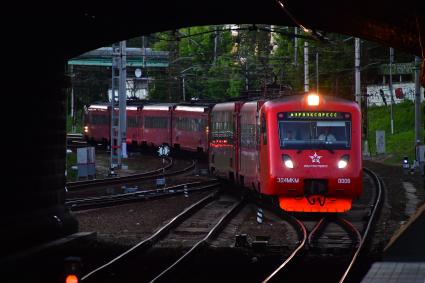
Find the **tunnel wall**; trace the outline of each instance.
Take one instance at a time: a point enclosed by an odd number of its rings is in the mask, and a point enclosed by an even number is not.
[[[14,87],[3,94],[4,109],[1,113],[2,120],[7,121],[2,142],[3,156],[2,174],[4,182],[2,186],[3,195],[1,208],[2,228],[4,241],[0,241],[2,254],[7,254],[78,231],[78,225],[64,205],[65,194],[66,138],[66,97],[68,82],[65,72],[65,65],[62,60],[56,60],[46,61],[44,56],[42,61],[37,62],[37,72],[32,72],[31,75],[21,80],[13,79],[8,82]]]

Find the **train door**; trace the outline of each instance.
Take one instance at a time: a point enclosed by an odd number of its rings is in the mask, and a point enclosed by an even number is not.
[[[233,167],[234,171],[234,175],[236,183],[239,183],[239,171],[240,165],[239,167],[240,145],[240,139],[241,135],[240,130],[240,109],[241,109],[244,102],[236,102],[235,104],[235,108],[233,114],[233,126],[234,138],[233,151],[233,155],[232,157],[234,166]]]
[[[240,119],[240,115],[236,110],[233,114],[233,125],[234,139],[232,157],[232,166],[234,169],[234,173],[236,178],[234,182],[239,183],[239,171],[240,165],[239,167],[240,145],[240,136],[239,132],[240,124],[239,126]],[[235,107],[236,109],[236,104]]]

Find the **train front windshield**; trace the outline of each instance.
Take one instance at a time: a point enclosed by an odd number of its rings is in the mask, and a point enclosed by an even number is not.
[[[278,113],[279,140],[281,149],[351,149],[351,117],[350,113],[342,112],[306,112],[300,111],[298,112],[288,112]]]

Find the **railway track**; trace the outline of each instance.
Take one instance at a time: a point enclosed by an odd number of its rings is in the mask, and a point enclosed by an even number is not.
[[[353,267],[356,261],[366,242],[369,238],[369,233],[371,229],[374,222],[375,222],[382,204],[383,194],[382,182],[376,174],[372,171],[364,167],[365,172],[371,176],[376,187],[376,192],[375,197],[372,208],[370,212],[369,219],[367,223],[360,242],[354,254],[350,263],[344,273],[339,282],[342,283],[348,279],[349,273]]]
[[[137,278],[142,282],[155,281],[166,276],[182,262],[186,260],[204,246],[210,238],[214,237],[218,233],[237,210],[241,208],[246,200],[233,197],[224,196],[217,190],[184,210],[159,229],[153,235],[134,246],[127,251],[106,264],[90,272],[83,277],[81,281],[90,282],[128,282]],[[159,265],[158,262],[152,263],[149,259],[148,249],[154,246],[178,246],[183,237],[192,247],[187,251],[183,252],[183,256],[178,256],[175,260],[162,262]],[[145,272],[142,274],[138,274],[138,270],[133,268],[135,264],[139,266],[140,262],[144,263]],[[149,265],[148,269],[145,265]]]
[[[129,175],[128,176],[114,177],[102,179],[89,180],[72,182],[68,182],[66,185],[67,191],[69,192],[91,188],[113,185],[129,184],[146,180],[149,180],[161,177],[173,176],[185,173],[190,171],[195,168],[195,161],[192,159],[191,164],[181,169],[166,172],[165,170],[168,170],[173,167],[174,163],[173,159],[167,159],[168,161],[164,167],[154,170],[142,173]]]
[[[105,196],[95,197],[68,199],[65,205],[74,211],[117,205],[151,199],[155,199],[159,198],[168,197],[185,193],[188,193],[216,188],[221,184],[215,180],[209,180],[211,181],[194,182],[177,185],[159,189],[139,191],[130,193],[117,194]]]
[[[175,217],[151,236],[108,263],[88,273],[82,279],[86,282],[179,282],[215,282],[217,278],[227,278],[217,270],[212,281],[210,276],[205,280],[205,272],[211,262],[204,264],[200,262],[210,260],[204,256],[211,251],[210,243],[212,238],[217,238],[232,217],[245,204],[237,199],[223,198],[218,192],[214,192]],[[373,184],[367,195],[368,203],[357,203],[352,212],[341,215],[323,215],[319,218],[306,218],[296,214],[288,214],[265,203],[254,203],[258,206],[268,209],[283,219],[286,226],[290,223],[296,232],[291,238],[294,244],[290,244],[291,252],[287,252],[281,263],[274,260],[275,268],[271,264],[256,275],[259,279],[251,282],[293,282],[294,278],[299,282],[311,282],[312,276],[319,279],[313,282],[347,282],[349,275],[366,243],[382,202],[381,182],[373,172],[365,169],[366,174]],[[322,270],[314,272],[304,265],[307,258],[316,257],[327,263],[321,263]],[[336,270],[333,264],[329,265],[329,259],[332,263],[337,258],[344,258]],[[339,279],[328,280],[327,274],[334,272]],[[193,270],[194,266],[205,268],[201,271]],[[193,281],[194,277],[198,277],[202,280]],[[299,272],[303,270],[308,270],[308,272]],[[253,246],[247,248],[252,250]]]
[[[293,279],[294,270],[287,272],[291,275],[285,274],[285,268],[297,259],[308,254],[315,253],[323,256],[327,254],[335,256],[337,250],[341,251],[351,253],[350,259],[339,280],[339,283],[346,282],[354,265],[369,238],[371,229],[373,224],[376,220],[379,210],[382,204],[382,185],[380,180],[376,174],[364,167],[364,171],[373,181],[374,189],[373,198],[370,209],[365,211],[367,216],[365,220],[357,218],[355,221],[349,219],[357,217],[349,214],[359,214],[354,211],[350,212],[343,216],[335,215],[325,215],[318,220],[308,234],[307,241],[307,245],[305,240],[296,248],[289,258],[285,259],[283,263],[264,279],[263,283],[268,282],[277,282],[283,280]],[[303,221],[298,217],[297,221],[300,221],[302,226],[307,230],[306,225],[311,226],[311,220]],[[312,276],[298,271],[297,281],[302,282],[305,276]]]

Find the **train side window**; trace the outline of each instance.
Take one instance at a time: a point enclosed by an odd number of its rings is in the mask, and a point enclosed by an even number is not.
[[[266,119],[264,114],[262,114],[261,119],[261,134],[263,138],[263,145],[267,145],[267,134],[266,123]]]

